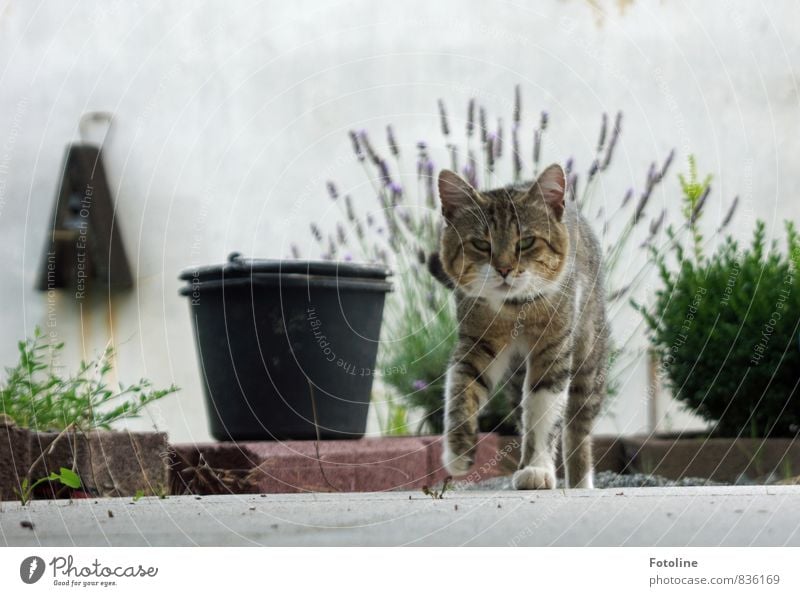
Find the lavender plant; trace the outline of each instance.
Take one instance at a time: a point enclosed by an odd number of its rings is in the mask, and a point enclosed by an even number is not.
[[[455,339],[456,321],[450,294],[426,269],[427,258],[439,248],[439,222],[435,180],[438,169],[431,156],[444,153],[446,167],[461,173],[474,187],[486,190],[499,186],[522,185],[535,179],[541,168],[550,115],[545,111],[538,113],[536,126],[527,135],[533,141],[527,158],[523,148],[522,103],[520,86],[516,86],[509,129],[510,143],[508,150],[504,119],[497,118],[492,126],[487,109],[471,98],[467,105],[464,135],[456,135],[443,100],[437,100],[441,135],[434,154],[428,141],[418,141],[414,158],[416,175],[407,173],[394,129],[387,125],[385,149],[390,158],[377,150],[366,130],[349,132],[353,151],[371,185],[379,209],[377,214],[359,199],[359,212],[351,195],[341,196],[334,181],[326,183],[330,198],[340,206],[342,216],[334,231],[325,236],[318,224],[309,226],[324,259],[355,258],[387,264],[395,273],[396,292],[388,298],[384,340],[379,353],[379,371],[384,371],[383,382],[402,397],[402,406],[394,399],[383,432],[392,434],[407,427],[405,407],[424,413],[417,431],[441,432],[444,376]],[[672,150],[661,164],[651,163],[640,191],[627,189],[616,208],[608,211],[603,205],[595,211],[596,191],[611,166],[622,128],[623,116],[620,111],[612,118],[603,113],[595,154],[583,181],[571,156],[564,162],[568,180],[568,193],[601,234],[606,250],[607,293],[612,321],[620,315],[654,263],[646,258],[638,270],[621,274],[623,259],[628,266],[632,249],[647,250],[654,246],[667,217],[666,209],[649,218],[647,212],[653,192],[666,176],[675,155]],[[617,391],[620,375],[635,362],[640,352],[630,344],[639,327],[616,339],[608,387],[612,395]],[[482,430],[513,429],[508,401],[496,395],[483,413]],[[498,175],[503,160],[510,160],[510,180]],[[636,231],[647,226],[644,241]],[[300,257],[299,249],[292,247],[293,257]]]

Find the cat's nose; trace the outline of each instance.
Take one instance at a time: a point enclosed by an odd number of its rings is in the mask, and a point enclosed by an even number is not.
[[[511,267],[495,267],[498,273],[505,279],[512,269]]]

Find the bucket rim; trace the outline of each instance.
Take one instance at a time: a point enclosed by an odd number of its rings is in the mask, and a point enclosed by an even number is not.
[[[392,275],[391,270],[383,264],[362,262],[321,260],[289,259],[245,258],[238,253],[231,253],[226,263],[185,268],[179,273],[178,280],[194,282],[218,279],[248,278],[255,274],[300,274],[308,276],[342,279],[360,279],[383,280]]]

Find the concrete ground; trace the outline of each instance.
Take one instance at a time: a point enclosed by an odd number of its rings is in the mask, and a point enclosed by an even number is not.
[[[453,491],[436,500],[419,492],[333,493],[152,498],[60,501],[35,501],[24,507],[15,502],[0,503],[0,542],[10,546],[138,546],[241,545],[370,546],[374,545],[607,546],[749,546],[800,546],[800,486],[716,486],[712,487],[615,489],[523,492],[513,491]]]

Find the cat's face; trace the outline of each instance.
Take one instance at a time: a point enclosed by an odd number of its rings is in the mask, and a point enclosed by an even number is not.
[[[481,194],[455,173],[445,170],[439,175],[439,191],[445,223],[442,240],[441,257],[443,269],[466,295],[498,301],[558,292],[569,248],[568,232],[563,222],[565,178],[563,169],[555,164],[546,169],[529,190],[520,192],[504,189]]]

